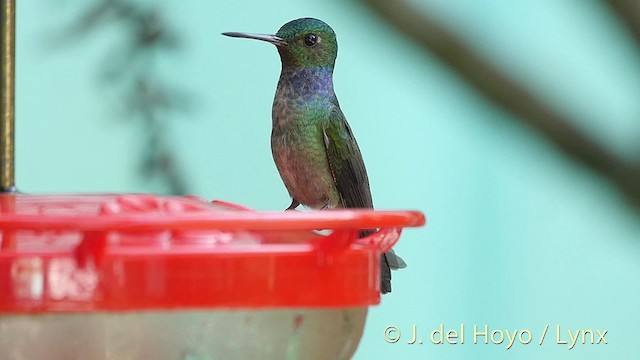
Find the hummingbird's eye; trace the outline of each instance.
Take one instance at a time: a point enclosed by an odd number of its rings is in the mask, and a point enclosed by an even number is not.
[[[306,35],[304,39],[304,44],[309,47],[312,47],[316,45],[318,38],[318,37],[316,34],[310,33]]]

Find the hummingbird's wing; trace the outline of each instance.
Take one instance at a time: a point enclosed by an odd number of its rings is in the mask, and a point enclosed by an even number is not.
[[[341,199],[342,207],[347,208],[373,208],[373,204],[365,165],[355,138],[342,112],[337,108],[332,111],[328,119],[323,126],[324,143],[329,164],[333,179]],[[381,290],[383,294],[391,292],[391,270],[389,257],[396,254],[390,253],[381,254]],[[363,230],[359,236],[363,237],[371,234],[373,230]]]
[[[341,199],[342,207],[347,208],[373,208],[373,204],[367,175],[364,163],[358,145],[344,116],[339,108],[335,108],[331,113],[328,120],[323,124],[323,130],[325,147],[328,160],[333,179]]]

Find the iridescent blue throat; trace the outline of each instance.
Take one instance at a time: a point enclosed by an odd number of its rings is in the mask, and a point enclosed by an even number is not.
[[[335,100],[335,97],[332,78],[333,74],[333,67],[293,68],[286,67],[282,69],[278,86],[281,94],[292,100],[302,100],[306,102],[320,99]]]

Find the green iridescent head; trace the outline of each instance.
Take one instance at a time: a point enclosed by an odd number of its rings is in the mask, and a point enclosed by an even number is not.
[[[330,26],[320,20],[312,18],[301,18],[289,22],[282,26],[275,35],[254,34],[244,33],[223,33],[223,35],[261,40],[269,42],[277,46],[284,67],[333,67],[337,54],[337,46],[336,35]]]

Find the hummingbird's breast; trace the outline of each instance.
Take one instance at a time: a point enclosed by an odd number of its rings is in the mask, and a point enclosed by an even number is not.
[[[323,127],[333,109],[337,104],[331,81],[331,73],[323,70],[311,69],[307,71],[300,70],[290,73],[282,72],[272,109],[273,125],[271,137],[272,154],[281,177],[291,196],[301,204],[317,209],[337,207],[340,203],[340,197],[334,182],[325,148]]]

